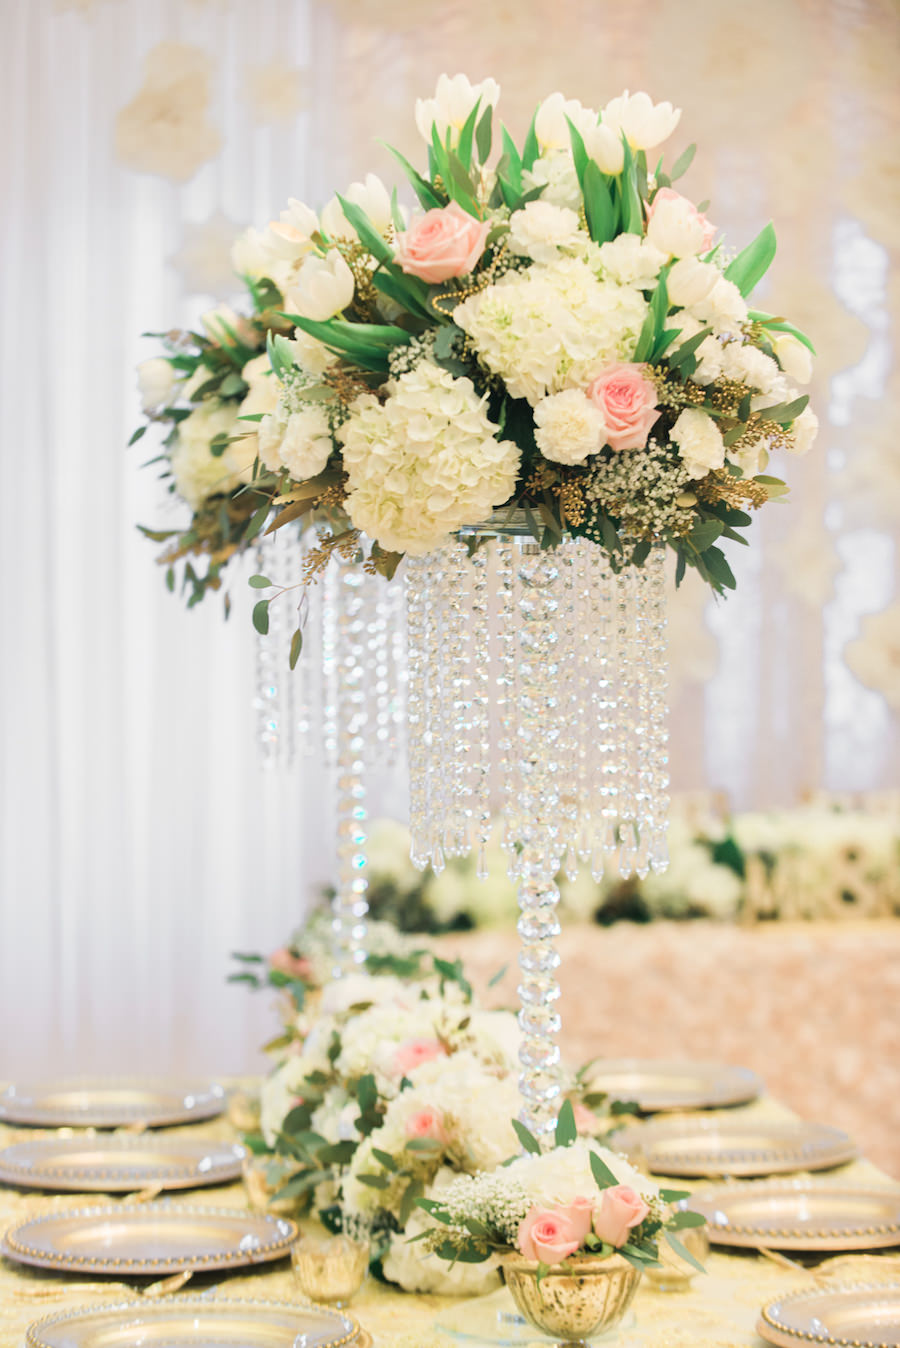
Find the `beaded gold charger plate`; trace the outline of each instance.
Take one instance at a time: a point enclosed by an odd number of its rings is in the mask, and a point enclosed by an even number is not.
[[[44,1318],[27,1328],[26,1348],[121,1348],[125,1344],[140,1344],[147,1348],[211,1348],[240,1345],[244,1348],[314,1348],[363,1348],[372,1341],[352,1317],[330,1308],[253,1299],[218,1300],[197,1296],[179,1297],[175,1300],[155,1303],[137,1301],[93,1309],[82,1309]]]
[[[603,1092],[615,1100],[633,1102],[643,1111],[648,1113],[734,1106],[752,1101],[762,1090],[762,1082],[757,1074],[746,1068],[713,1063],[679,1061],[620,1059],[601,1061],[593,1065],[590,1076],[591,1090]]]
[[[699,1119],[695,1120],[661,1120],[630,1126],[614,1136],[613,1147],[626,1152],[635,1162],[646,1164],[650,1171],[664,1175],[689,1177],[704,1176],[752,1177],[802,1170],[825,1169],[849,1162],[857,1156],[857,1148],[847,1134],[835,1128],[798,1121],[747,1119]]]
[[[893,1284],[843,1284],[782,1296],[770,1302],[763,1308],[756,1329],[763,1339],[782,1348],[798,1348],[802,1344],[820,1344],[835,1348],[896,1348],[900,1343],[900,1282]]]
[[[900,1188],[882,1189],[841,1186],[813,1180],[798,1180],[769,1183],[761,1181],[744,1185],[732,1185],[696,1191],[687,1205],[707,1218],[706,1233],[712,1242],[732,1246],[786,1250],[839,1251],[876,1249],[900,1244]]]
[[[94,1077],[15,1083],[0,1093],[0,1123],[51,1128],[67,1126],[109,1128],[138,1125],[149,1127],[183,1124],[209,1119],[223,1112],[226,1101],[225,1090],[214,1082],[130,1077],[113,1078]]]
[[[0,1182],[24,1187],[64,1191],[113,1193],[145,1189],[179,1189],[220,1184],[239,1178],[246,1151],[241,1145],[204,1139],[159,1137],[149,1134],[138,1137],[123,1135],[107,1135],[66,1137],[43,1137],[19,1143],[0,1151]]]
[[[104,1206],[57,1212],[28,1220],[9,1230],[0,1245],[0,1252],[8,1258],[40,1267],[77,1273],[149,1276],[249,1265],[285,1257],[299,1232],[294,1221],[244,1210],[176,1205],[163,1200],[139,1205]]]

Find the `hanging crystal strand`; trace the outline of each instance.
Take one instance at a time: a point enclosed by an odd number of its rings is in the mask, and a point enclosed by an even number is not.
[[[437,875],[445,869],[445,839],[448,823],[448,788],[449,740],[447,720],[448,706],[445,649],[445,617],[456,577],[451,548],[444,548],[429,554],[426,559],[427,570],[425,620],[424,670],[428,705],[425,733],[426,749],[426,814],[428,819],[430,865]]]
[[[290,674],[287,658],[283,648],[284,598],[269,606],[269,629],[265,635],[256,633],[255,692],[253,705],[257,713],[257,734],[264,762],[268,765],[287,761],[290,752],[291,734],[290,711]],[[257,573],[268,577],[280,586],[280,549],[277,535],[259,542],[255,549],[255,567]]]
[[[476,874],[479,879],[486,879],[488,873],[486,851],[491,832],[490,783],[491,742],[490,721],[490,685],[491,651],[489,615],[489,554],[486,545],[476,550],[471,560],[472,571],[470,639],[472,648],[470,656],[472,685],[470,731],[470,759],[472,810],[477,851]]]
[[[658,546],[652,550],[646,564],[648,569],[647,626],[647,647],[646,656],[649,675],[648,701],[649,705],[649,739],[648,754],[652,767],[652,783],[649,807],[649,866],[656,873],[664,871],[668,864],[667,832],[669,801],[667,673],[666,609],[664,547]]]
[[[426,654],[430,575],[430,563],[428,557],[409,557],[405,564],[405,585],[409,682],[407,696],[409,787],[410,793],[410,808],[411,860],[418,869],[424,870],[429,863],[431,827],[428,810],[428,778],[432,756],[426,737],[429,723],[428,670]]]
[[[395,579],[387,588],[389,604],[387,675],[390,693],[388,702],[389,718],[388,763],[392,763],[403,756],[407,736],[407,701],[409,690],[409,673],[407,659],[408,648],[404,586],[402,581]]]
[[[601,549],[595,545],[588,545],[586,603],[588,615],[585,636],[590,648],[589,661],[592,665],[590,718],[594,725],[596,746],[589,772],[593,782],[592,798],[593,838],[591,874],[598,883],[603,877],[606,861],[617,849],[619,777],[619,748],[616,732],[618,712],[618,686],[616,676],[615,616],[618,593],[618,581]]]
[[[473,667],[470,647],[473,622],[471,610],[471,589],[473,573],[465,545],[456,543],[445,548],[446,586],[443,603],[444,629],[441,666],[448,743],[444,772],[445,790],[445,817],[443,843],[445,855],[456,857],[467,855],[471,848],[472,788],[474,765],[472,761],[471,726]]]
[[[579,547],[576,541],[568,540],[556,552],[560,573],[560,600],[557,661],[559,672],[560,730],[557,759],[557,777],[560,800],[562,868],[568,880],[575,881],[578,873],[580,805],[579,740],[583,728],[581,723],[580,672],[578,661],[579,614],[578,609]]]
[[[632,873],[635,850],[634,825],[634,790],[633,775],[634,753],[635,637],[633,622],[633,568],[625,565],[616,578],[615,633],[617,696],[616,713],[613,722],[613,736],[615,745],[619,852],[618,866],[619,874],[626,878]]]
[[[367,721],[366,664],[366,578],[361,568],[351,561],[340,560],[332,566],[338,577],[337,638],[335,656],[337,692],[337,768],[336,795],[338,872],[336,890],[332,903],[333,957],[333,977],[339,979],[365,963],[365,948],[368,880],[365,874],[367,830],[365,759]]]
[[[337,699],[338,691],[338,614],[340,603],[340,573],[337,565],[329,565],[325,570],[319,583],[321,587],[320,602],[321,675],[322,695],[322,753],[325,764],[332,767],[336,763],[337,749],[338,711]]]
[[[519,601],[518,645],[519,649],[520,710],[518,756],[521,779],[521,824],[518,838],[521,866],[518,931],[522,942],[519,963],[521,972],[519,1025],[522,1031],[520,1091],[523,1102],[520,1119],[538,1140],[549,1140],[555,1127],[561,1090],[559,1048],[556,1040],[561,1023],[556,1004],[560,991],[556,976],[560,958],[553,944],[560,930],[557,912],[559,894],[554,878],[559,866],[559,798],[556,768],[560,714],[557,692],[557,655],[559,610],[558,563],[552,553],[542,553],[532,544],[523,544],[519,569],[522,591]]]
[[[643,880],[649,873],[651,810],[653,779],[653,765],[651,751],[650,689],[654,677],[650,649],[650,572],[647,566],[633,569],[633,595],[636,657],[635,662],[633,769],[636,843],[633,865],[634,872]]]
[[[299,751],[306,758],[315,757],[319,759],[323,756],[323,729],[322,714],[326,699],[323,663],[325,653],[323,624],[324,620],[323,585],[321,581],[314,583],[310,581],[304,584],[298,608],[298,619],[303,635],[303,650],[294,672],[297,683],[294,720]]]
[[[510,879],[517,879],[520,873],[520,856],[514,844],[517,836],[521,787],[518,771],[519,703],[517,683],[518,653],[516,640],[518,587],[517,564],[518,546],[508,538],[498,538],[495,545],[495,572],[499,599],[498,650],[498,673],[496,677],[496,701],[498,716],[498,752],[499,782],[502,794],[503,833],[502,840],[508,858],[507,873]]]

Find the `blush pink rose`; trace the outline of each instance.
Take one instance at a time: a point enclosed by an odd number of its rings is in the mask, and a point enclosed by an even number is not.
[[[311,971],[311,966],[306,958],[293,955],[287,947],[281,947],[272,953],[269,958],[269,963],[271,968],[293,978],[307,978]]]
[[[436,1039],[414,1038],[405,1041],[398,1046],[393,1057],[393,1066],[396,1076],[408,1076],[411,1071],[422,1064],[446,1055],[445,1047]]]
[[[642,448],[646,445],[649,432],[659,416],[656,388],[644,375],[642,364],[620,363],[608,367],[586,388],[587,396],[601,412],[606,426],[605,440],[615,451]]]
[[[430,1139],[444,1144],[448,1141],[447,1133],[441,1111],[432,1106],[425,1106],[408,1117],[405,1126],[405,1134],[408,1139],[423,1138]]]
[[[396,259],[404,272],[416,276],[431,285],[470,273],[483,253],[490,226],[489,222],[479,221],[467,213],[454,201],[447,206],[429,210],[411,224],[409,229],[397,235]]]
[[[593,1229],[598,1238],[618,1249],[627,1242],[630,1230],[638,1225],[647,1217],[649,1210],[647,1203],[629,1186],[618,1185],[602,1190],[602,1201],[595,1210],[593,1220]]]
[[[579,1249],[589,1228],[584,1226],[584,1213],[580,1210],[572,1214],[572,1208],[545,1209],[533,1207],[520,1224],[517,1234],[518,1249],[526,1259],[552,1264],[558,1263]]]
[[[580,1102],[576,1101],[573,1104],[573,1116],[578,1133],[584,1135],[593,1135],[599,1132],[603,1126],[597,1114]]]

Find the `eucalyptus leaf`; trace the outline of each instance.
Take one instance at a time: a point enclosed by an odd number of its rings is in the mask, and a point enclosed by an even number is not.
[[[262,635],[267,635],[269,628],[269,600],[261,600],[254,605],[252,616],[253,627]]]

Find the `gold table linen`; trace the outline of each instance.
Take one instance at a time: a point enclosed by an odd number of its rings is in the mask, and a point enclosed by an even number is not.
[[[708,1275],[695,1277],[689,1292],[669,1293],[656,1290],[644,1279],[635,1300],[633,1324],[630,1315],[617,1340],[617,1348],[763,1348],[754,1328],[761,1306],[775,1295],[812,1286],[813,1277],[778,1265],[750,1251],[728,1253],[713,1249],[707,1262]],[[102,1281],[39,1271],[0,1258],[0,1348],[23,1348],[26,1325],[43,1316],[79,1307],[119,1301],[147,1286],[147,1279],[125,1283],[112,1279]],[[460,1306],[460,1300],[432,1295],[413,1295],[393,1290],[369,1278],[349,1309],[374,1337],[375,1348],[447,1348],[454,1341],[434,1329],[441,1309]],[[254,1270],[205,1275],[188,1282],[187,1291],[215,1288],[214,1295],[303,1300],[288,1260]],[[74,1194],[51,1195],[0,1187],[0,1226],[4,1231],[27,1216],[81,1206],[97,1200]],[[859,1160],[829,1173],[836,1182],[887,1186],[893,1182],[868,1162]],[[791,1118],[790,1112],[773,1100],[765,1097],[741,1109],[723,1111],[723,1117]],[[233,1207],[248,1205],[242,1183],[203,1190],[202,1204]],[[234,1141],[238,1135],[225,1117],[184,1131]],[[0,1146],[38,1135],[37,1131],[0,1126]],[[196,1194],[174,1196],[173,1203],[196,1201]]]

